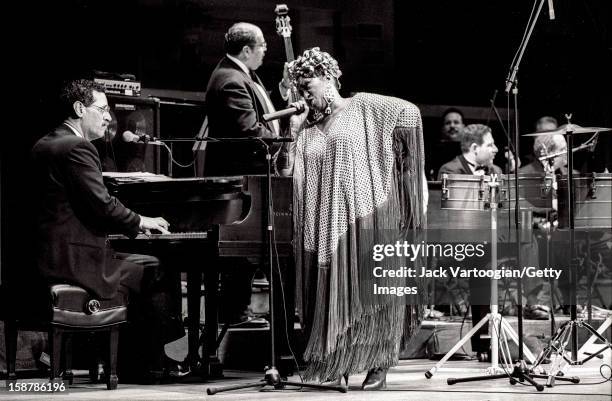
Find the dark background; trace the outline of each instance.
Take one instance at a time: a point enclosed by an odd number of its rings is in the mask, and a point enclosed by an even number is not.
[[[8,105],[4,110],[5,131],[2,136],[2,218],[3,260],[6,256],[7,241],[28,233],[20,232],[21,218],[28,213],[23,209],[22,188],[27,187],[28,152],[34,141],[58,123],[53,100],[63,79],[90,74],[92,70],[134,74],[143,87],[177,91],[177,99],[182,93],[203,92],[212,70],[222,54],[223,33],[236,21],[253,22],[261,27],[269,45],[264,64],[258,71],[269,89],[274,88],[281,76],[284,54],[283,42],[276,32],[274,21],[275,0],[106,0],[102,1],[68,0],[53,2],[26,2],[2,14],[13,23],[4,37],[8,43],[4,97]],[[509,100],[504,91],[506,75],[527,25],[533,2],[476,0],[469,1],[333,0],[288,1],[293,29],[292,40],[296,55],[308,47],[318,46],[336,56],[343,72],[342,93],[368,91],[401,97],[415,103],[422,110],[426,139],[430,142],[439,135],[441,111],[447,106],[467,106],[466,122],[486,122],[493,119],[489,100],[497,89],[496,105],[504,115]],[[553,0],[557,19],[550,21],[545,3],[518,71],[520,133],[533,132],[535,120],[542,115],[552,115],[564,123],[564,113],[572,113],[572,122],[584,126],[612,127],[611,73],[612,69],[611,4],[609,0]],[[612,170],[610,134],[602,134],[596,153],[576,156],[582,165],[590,161],[595,171]],[[173,126],[187,119],[195,120],[181,131],[197,129],[205,109],[190,109],[189,117],[181,118],[181,112],[161,113],[161,137],[169,136]],[[531,140],[521,139],[521,157],[529,153]],[[491,121],[498,144],[505,142],[501,129]]]

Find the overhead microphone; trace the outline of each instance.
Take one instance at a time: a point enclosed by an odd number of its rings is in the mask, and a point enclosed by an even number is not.
[[[551,20],[555,20],[555,14],[553,4],[553,0],[548,0],[548,4],[549,18]]]
[[[539,160],[543,161],[549,159],[568,154],[567,153],[566,149],[565,151],[556,152],[554,153],[539,157]],[[592,145],[587,145],[585,146],[584,144],[579,146],[572,149],[572,153],[585,149],[590,149]]]

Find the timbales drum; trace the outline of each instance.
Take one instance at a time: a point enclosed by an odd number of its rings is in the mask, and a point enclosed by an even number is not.
[[[612,174],[608,173],[593,173],[589,175],[574,175],[573,179],[574,185],[574,197],[575,201],[574,218],[574,227],[577,229],[608,229],[612,228]],[[559,178],[559,221],[560,227],[569,227],[569,216],[567,210],[568,199],[567,188],[568,179],[566,175]]]

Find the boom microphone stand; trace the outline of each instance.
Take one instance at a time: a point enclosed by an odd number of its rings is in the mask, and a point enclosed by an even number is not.
[[[545,0],[541,0],[538,5],[536,13],[527,28],[527,33],[522,42],[519,48],[518,55],[515,59],[515,63],[511,66],[505,89],[509,97],[512,90],[514,110],[514,117],[515,121],[514,126],[515,131],[514,142],[514,148],[518,151],[519,147],[518,98],[517,73],[525,50],[539,16]],[[523,350],[522,346],[519,346],[518,353],[518,359],[510,376],[510,383],[515,385],[517,380],[521,382],[526,380],[531,384],[535,386],[538,391],[543,391],[543,386],[534,382],[524,360]],[[514,172],[514,179],[516,195],[515,198],[515,219],[516,249],[516,255],[517,267],[520,268],[521,261],[520,254],[520,246],[519,235],[520,231],[519,208],[519,196],[520,192],[518,174],[518,164]],[[522,296],[523,298],[522,278],[519,278],[517,295],[518,301],[517,305],[518,333],[520,343],[523,344],[523,315]]]
[[[518,335],[519,346],[518,347],[518,359],[512,371],[509,375],[505,374],[495,374],[488,376],[457,379],[449,379],[449,384],[461,382],[505,378],[509,376],[510,384],[527,381],[531,385],[535,386],[538,391],[543,391],[544,387],[535,381],[527,368],[524,360],[523,343],[523,322],[522,293],[522,279],[519,277],[517,293],[518,302],[517,303]],[[514,127],[515,131],[514,142],[514,149],[519,150],[518,103],[517,97],[518,93],[517,81],[516,77],[522,57],[537,21],[545,0],[541,0],[538,5],[534,15],[532,11],[526,32],[513,61],[506,82],[506,86],[505,91],[509,97],[512,91],[514,102]],[[515,199],[515,224],[516,258],[517,268],[520,268],[521,261],[520,254],[520,211],[519,196],[520,192],[518,176],[518,154],[516,154],[517,161],[514,173]]]
[[[265,220],[264,219],[267,234],[266,239],[268,263],[269,263],[269,286],[270,330],[270,365],[264,368],[264,377],[261,381],[228,386],[219,388],[211,387],[206,389],[207,395],[213,395],[222,392],[250,388],[257,388],[262,389],[266,386],[271,386],[275,389],[282,389],[288,385],[298,387],[305,387],[318,389],[339,391],[343,393],[347,391],[346,387],[340,386],[330,386],[315,384],[287,381],[282,379],[275,365],[276,361],[275,339],[274,286],[273,252],[274,236],[271,169],[272,165],[272,156],[270,152],[270,144],[278,142],[292,142],[293,138],[279,137],[277,138],[227,138],[227,141],[236,142],[257,140],[262,143],[265,148],[267,165],[266,180],[267,212]],[[226,140],[221,138],[209,138],[206,140],[216,140],[221,141]]]
[[[545,0],[541,0],[538,5],[537,9],[533,18],[529,20],[527,31],[511,66],[506,82],[506,86],[505,91],[509,97],[512,91],[513,98],[514,114],[514,148],[519,150],[518,96],[517,75],[520,63],[527,45],[539,16]],[[535,382],[532,378],[545,378],[549,376],[534,374],[532,370],[538,366],[538,360],[534,364],[534,368],[528,369],[524,360],[523,347],[519,346],[518,353],[518,359],[515,364],[514,368],[510,375],[510,384],[526,381],[535,386],[538,391],[543,391],[543,386]],[[520,225],[519,215],[520,211],[519,204],[519,194],[520,192],[518,174],[518,168],[516,168],[514,174],[514,181],[516,190],[515,203],[515,222],[516,246],[516,257],[517,265],[519,268],[521,263],[520,252],[520,243],[519,239]],[[523,295],[522,286],[522,278],[519,278],[517,295],[518,301],[517,315],[518,323],[518,334],[520,343],[522,346],[523,340],[523,314],[522,299]],[[557,377],[558,380],[562,380],[575,382],[575,378]]]

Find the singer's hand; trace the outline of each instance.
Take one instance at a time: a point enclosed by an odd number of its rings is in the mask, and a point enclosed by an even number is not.
[[[295,107],[298,111],[297,113],[290,117],[290,129],[292,137],[295,137],[297,133],[303,129],[306,120],[309,114],[309,108],[304,100],[299,100],[301,101],[294,102],[290,104],[290,107]]]
[[[291,86],[291,83],[288,71],[288,65],[287,61],[284,65],[283,72],[283,77],[281,83],[281,85],[284,89],[289,90]]]
[[[171,234],[168,230],[169,224],[164,218],[160,217],[156,217],[154,218],[141,215],[140,228],[146,235],[150,235],[152,230],[156,230],[163,234]]]

